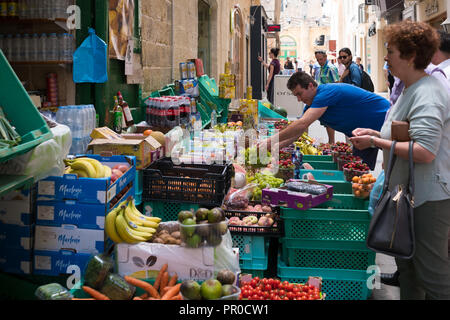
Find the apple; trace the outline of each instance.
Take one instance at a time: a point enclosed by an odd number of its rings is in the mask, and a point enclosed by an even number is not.
[[[121,170],[117,169],[113,169],[112,172],[112,174],[117,176],[117,178],[120,178],[123,174],[123,172]]]
[[[118,179],[117,175],[113,174],[111,176],[111,182],[113,183]]]
[[[118,168],[118,170],[122,171],[122,173],[125,173],[129,168],[129,166],[127,165],[119,165]]]

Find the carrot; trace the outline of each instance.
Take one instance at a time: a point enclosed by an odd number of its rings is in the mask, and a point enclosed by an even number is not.
[[[168,284],[168,286],[172,286],[176,285],[178,278],[177,274],[175,273],[171,278]]]
[[[134,300],[144,300],[138,296],[137,296],[132,299]]]
[[[178,284],[174,286],[165,293],[161,298],[161,300],[169,300],[179,294],[180,292],[181,283]]]
[[[182,294],[177,294],[177,295],[169,299],[170,300],[183,300],[182,296],[180,295]]]
[[[88,286],[82,286],[82,289],[87,293],[93,297],[94,299],[99,300],[110,300],[107,296],[92,288]]]
[[[161,294],[162,295],[164,295],[167,291],[173,287],[174,286],[167,286],[163,288]]]
[[[162,290],[166,287],[169,281],[169,275],[167,271],[165,272],[164,272],[161,279],[160,288],[160,294],[162,294]]]
[[[96,300],[93,298],[72,298],[71,300],[81,301],[86,300]]]
[[[155,280],[154,284],[154,288],[157,290],[159,289],[161,281],[162,275],[163,277],[164,271],[165,273],[168,267],[168,265],[166,262],[161,268]]]
[[[146,300],[161,300],[156,298],[151,297]]]
[[[150,284],[144,281],[128,276],[124,276],[125,281],[132,285],[133,285],[142,289],[146,291],[151,297],[160,298],[160,296],[156,289]]]
[[[143,294],[139,297],[142,299],[146,299],[150,297],[149,296],[147,292]]]

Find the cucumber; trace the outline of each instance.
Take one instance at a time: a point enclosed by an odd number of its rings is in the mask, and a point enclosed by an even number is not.
[[[100,291],[102,293],[112,300],[131,300],[136,290],[136,288],[128,283],[125,279],[120,276],[121,275],[111,273],[106,278]]]

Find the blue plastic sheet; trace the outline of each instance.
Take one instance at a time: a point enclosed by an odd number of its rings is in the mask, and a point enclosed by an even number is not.
[[[108,81],[107,68],[107,44],[100,38],[96,34],[94,29],[89,28],[89,35],[81,45],[75,52],[73,58],[73,79],[75,83],[104,83]]]

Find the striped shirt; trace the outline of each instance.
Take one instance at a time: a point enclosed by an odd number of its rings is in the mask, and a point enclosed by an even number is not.
[[[324,66],[320,68],[319,73],[318,79],[317,80],[318,84],[334,83],[339,81],[339,77],[338,70],[334,65],[327,60],[327,61]]]

